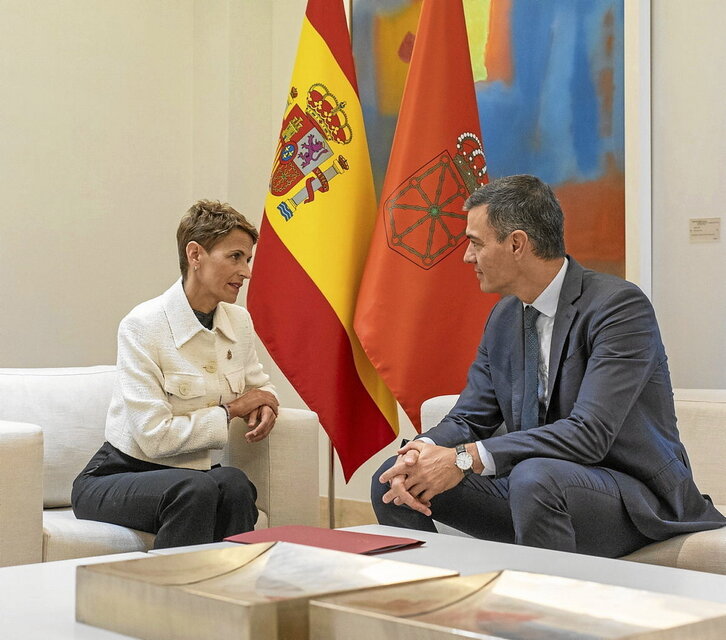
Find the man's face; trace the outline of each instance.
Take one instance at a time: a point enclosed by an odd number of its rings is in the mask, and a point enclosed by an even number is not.
[[[488,222],[487,205],[481,205],[473,208],[468,212],[466,234],[470,242],[464,256],[465,263],[474,265],[474,270],[479,281],[481,291],[485,293],[497,293],[503,296],[513,294],[516,272],[510,240],[511,236],[507,236],[501,243],[497,242],[495,231]]]

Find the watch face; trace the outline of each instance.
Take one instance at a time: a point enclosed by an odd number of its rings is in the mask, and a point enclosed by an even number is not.
[[[462,470],[466,470],[471,468],[473,464],[473,458],[468,452],[464,451],[457,454],[455,463],[458,468]]]

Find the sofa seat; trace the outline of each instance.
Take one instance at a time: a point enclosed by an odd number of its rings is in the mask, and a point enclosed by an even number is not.
[[[144,552],[153,547],[154,535],[108,523],[76,519],[71,508],[53,508],[44,510],[43,516],[42,552],[44,561],[52,561],[106,554],[110,548],[119,553],[138,551]]]
[[[625,560],[678,568],[722,574],[726,574],[726,528],[712,530],[679,535],[664,541],[651,544],[635,552],[620,558]],[[726,513],[726,505],[715,505],[722,514]]]
[[[71,508],[44,509],[43,516],[43,546],[42,551],[44,561],[49,561],[108,554],[111,547],[115,553],[121,553],[137,551],[145,552],[152,548],[155,537],[153,534],[107,523],[77,519]],[[268,518],[264,512],[260,512],[255,528],[259,529],[268,527]]]

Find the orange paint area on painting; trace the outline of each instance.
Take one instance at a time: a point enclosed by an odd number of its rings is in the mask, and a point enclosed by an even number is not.
[[[510,36],[511,32],[510,26],[511,0],[500,0],[491,2],[489,33],[486,46],[485,59],[487,74],[487,81],[490,82],[498,80],[510,85],[513,77],[512,49]]]
[[[624,277],[625,246],[624,185],[624,176],[611,161],[604,177],[598,180],[579,184],[566,183],[554,189],[565,214],[565,239],[567,252],[586,267]]]
[[[414,44],[421,7],[421,0],[419,0],[398,11],[376,16],[373,25],[373,36],[376,71],[376,92],[379,111],[385,115],[397,115],[409,67],[410,58]]]

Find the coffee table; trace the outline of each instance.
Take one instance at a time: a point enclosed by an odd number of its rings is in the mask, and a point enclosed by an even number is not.
[[[468,575],[503,569],[519,570],[553,575],[703,599],[726,603],[726,575],[685,570],[620,560],[479,540],[469,537],[439,534],[379,525],[364,525],[345,529],[366,533],[415,538],[426,541],[422,547],[387,553],[385,557],[394,560],[452,569],[463,575]]]
[[[78,565],[146,557],[145,552],[128,553],[0,568],[0,637],[4,640],[112,640],[126,637],[121,635],[75,622],[75,570]]]
[[[502,569],[525,570],[706,599],[726,603],[726,576],[593,557],[477,540],[471,538],[429,533],[376,525],[366,525],[348,528],[354,531],[418,538],[426,541],[422,547],[385,554],[388,559],[454,569],[464,575]],[[144,557],[144,553],[131,553],[0,568],[0,637],[4,640],[117,640],[126,636],[75,622],[75,573],[77,565],[123,560]],[[229,546],[233,543],[220,543],[215,545],[203,545],[149,553],[181,553],[203,549]]]

